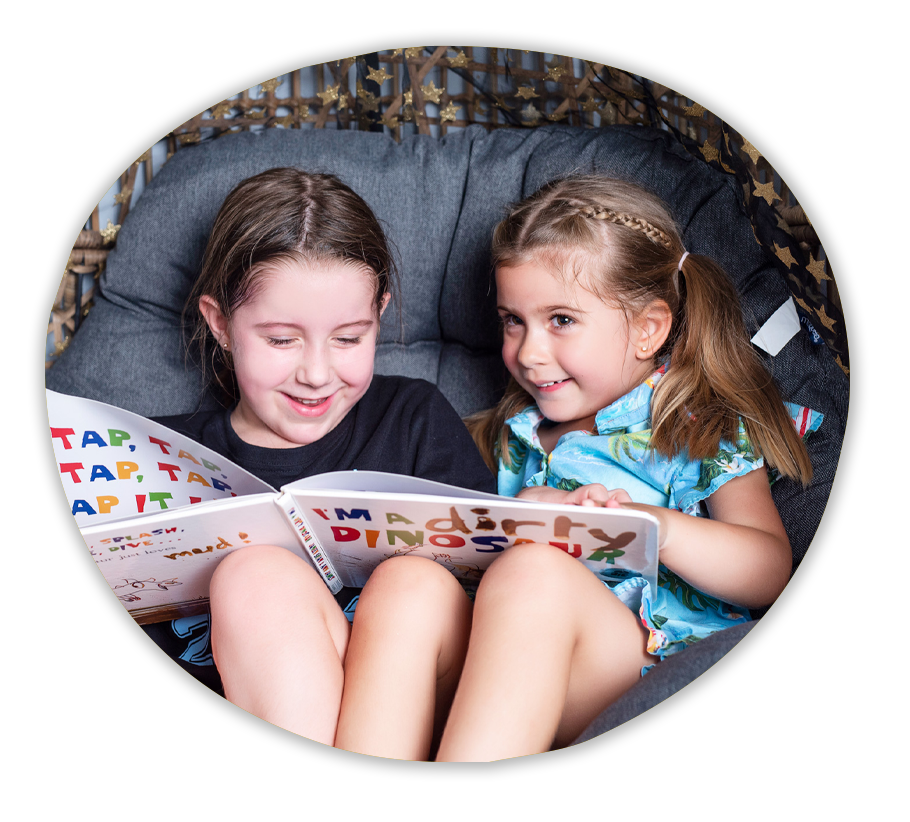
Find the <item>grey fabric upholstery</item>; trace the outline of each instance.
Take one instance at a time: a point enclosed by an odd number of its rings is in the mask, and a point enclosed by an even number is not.
[[[339,176],[368,202],[384,225],[397,253],[402,274],[399,312],[394,307],[384,315],[376,371],[422,377],[436,383],[462,415],[493,405],[506,382],[501,363],[489,255],[490,232],[509,204],[529,194],[551,178],[575,172],[596,172],[631,179],[655,191],[669,203],[683,228],[688,250],[713,256],[726,268],[740,291],[751,334],[790,296],[786,281],[757,244],[734,181],[684,152],[665,132],[637,127],[578,129],[558,126],[486,132],[478,125],[440,139],[416,137],[398,144],[382,134],[323,130],[278,130],[230,135],[178,151],[157,174],[126,219],[100,284],[100,295],[75,339],[46,377],[49,389],[103,400],[149,416],[186,412],[212,403],[183,350],[179,314],[199,267],[209,231],[224,196],[242,179],[270,167],[291,165]],[[786,398],[823,412],[826,420],[808,442],[816,474],[806,490],[787,480],[776,483],[772,491],[793,545],[795,566],[803,558],[823,512],[838,461],[847,413],[848,381],[825,347],[801,332],[775,357],[766,359]],[[676,662],[644,678],[628,699],[644,699],[677,669],[681,681],[693,675],[687,664]],[[683,656],[694,663],[691,648]]]

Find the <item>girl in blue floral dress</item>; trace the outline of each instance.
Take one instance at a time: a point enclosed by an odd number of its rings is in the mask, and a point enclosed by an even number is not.
[[[749,610],[772,603],[787,584],[792,564],[791,546],[771,497],[768,469],[807,483],[813,470],[800,436],[819,426],[820,414],[784,404],[748,339],[734,286],[713,259],[687,251],[664,202],[636,186],[593,176],[553,182],[519,205],[496,229],[493,244],[498,308],[503,327],[503,358],[513,378],[500,405],[467,421],[502,494],[558,503],[635,508],[653,514],[661,524],[658,588],[634,574],[599,576],[556,546],[520,544],[502,553],[483,575],[472,607],[464,595],[443,597],[457,582],[441,565],[419,557],[406,557],[379,565],[366,586],[397,594],[382,598],[387,608],[370,610],[371,625],[389,625],[357,678],[347,678],[382,704],[406,697],[414,721],[389,720],[361,733],[359,751],[384,756],[460,761],[507,759],[567,745],[655,664],[711,633],[748,620]],[[433,699],[441,677],[459,681],[450,710]],[[413,591],[439,591],[430,604],[416,609]],[[446,632],[426,631],[427,606]]]
[[[464,665],[436,756],[439,761],[487,761],[549,750],[569,743],[655,663],[716,631],[750,619],[749,609],[771,605],[788,581],[792,564],[791,546],[770,494],[769,470],[808,484],[813,469],[800,436],[820,425],[820,414],[785,404],[748,340],[735,287],[715,261],[687,250],[664,202],[636,186],[597,177],[576,177],[550,184],[514,208],[496,230],[493,245],[498,307],[503,326],[503,359],[513,378],[500,405],[472,420],[474,436],[498,477],[499,493],[544,501],[641,509],[660,522],[660,575],[656,591],[641,577],[601,579],[556,546],[523,544],[505,551],[484,574],[476,595]],[[411,583],[440,573],[432,563],[385,563],[385,585],[395,575],[409,574]],[[408,639],[409,663],[416,672],[423,654],[437,660],[447,648],[445,640],[426,648]],[[428,681],[419,693],[433,694]]]

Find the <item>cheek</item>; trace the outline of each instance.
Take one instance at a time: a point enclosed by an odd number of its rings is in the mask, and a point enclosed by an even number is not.
[[[368,387],[373,375],[375,359],[375,345],[364,344],[354,349],[342,352],[336,360],[335,369],[343,381],[349,385],[364,388]]]
[[[239,384],[249,389],[272,387],[276,384],[285,380],[292,368],[288,363],[286,356],[282,356],[282,352],[273,349],[251,350],[246,347],[239,347],[234,353],[234,370]]]
[[[503,338],[502,353],[502,358],[507,370],[514,374],[517,367],[517,357],[519,348],[518,341],[507,336]]]

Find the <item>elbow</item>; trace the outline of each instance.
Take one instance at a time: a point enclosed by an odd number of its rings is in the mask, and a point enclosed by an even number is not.
[[[787,539],[779,542],[772,553],[766,560],[760,574],[761,584],[756,586],[750,593],[747,601],[739,603],[747,607],[757,609],[768,607],[774,603],[787,585],[791,577],[793,560],[790,546]]]

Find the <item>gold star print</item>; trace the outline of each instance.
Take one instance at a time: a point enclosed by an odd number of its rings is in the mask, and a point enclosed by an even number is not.
[[[425,99],[436,104],[439,104],[444,91],[443,89],[438,89],[433,81],[431,80],[430,84],[421,86],[421,90]]]
[[[280,82],[277,78],[273,78],[264,82],[260,84],[263,94],[272,92],[279,86]]]
[[[456,106],[454,102],[450,101],[446,107],[440,110],[440,122],[455,121],[457,112],[460,110],[461,106]]]
[[[197,132],[193,133],[186,133],[180,134],[178,138],[181,145],[187,145],[197,143],[200,139],[200,134]]]
[[[298,104],[298,116],[302,122],[307,122],[311,120],[311,116],[309,112],[309,108],[308,104],[302,102]]]
[[[516,96],[520,97],[526,100],[539,96],[535,90],[530,86],[522,86],[516,91]]]
[[[810,306],[801,299],[793,295],[794,302],[800,306],[807,314],[811,314],[812,310]]]
[[[809,257],[810,262],[807,266],[807,270],[811,273],[819,284],[823,280],[830,280],[833,278],[826,273],[824,260],[815,260],[810,251]]]
[[[781,248],[775,241],[774,246],[775,254],[788,268],[796,263],[795,259],[792,255],[789,248]]]
[[[593,97],[587,97],[582,104],[582,109],[586,112],[595,112],[598,108],[598,101]]]
[[[850,371],[849,368],[844,365],[839,355],[837,355],[835,359],[837,363],[845,373],[845,374],[849,375]]]
[[[406,59],[412,59],[420,56],[423,51],[423,47],[413,47],[405,49],[405,55]]]
[[[817,313],[823,325],[831,331],[833,332],[835,323],[836,321],[828,316],[825,311],[824,306],[822,306],[818,309]]]
[[[551,114],[547,114],[546,117],[549,120],[553,122],[558,122],[566,118],[566,113],[557,114],[553,113]]]
[[[774,191],[773,181],[763,184],[758,183],[758,181],[753,178],[754,190],[754,194],[761,197],[766,201],[768,205],[772,205],[775,200],[779,200],[783,199]]]
[[[227,101],[220,103],[212,109],[212,119],[223,119],[231,112],[232,105]]]
[[[720,157],[720,151],[715,147],[706,141],[699,149],[707,162],[718,161]]]
[[[274,121],[275,125],[280,125],[286,128],[291,128],[293,124],[293,116],[289,114],[278,118]]]
[[[758,160],[761,155],[755,147],[747,140],[745,140],[742,149],[751,159],[753,163],[757,163]]]
[[[376,96],[364,89],[358,80],[357,87],[357,95],[361,102],[362,110],[364,112],[378,112],[378,106],[379,102]]]
[[[119,224],[115,226],[109,219],[106,228],[100,232],[105,244],[112,243],[114,242],[121,227]]]
[[[696,103],[691,106],[688,106],[683,109],[685,115],[691,118],[700,118],[707,110],[701,105]]]
[[[381,85],[386,81],[392,78],[393,75],[386,72],[384,68],[377,69],[370,67],[367,79],[370,81],[375,82],[379,85]]]
[[[460,50],[455,57],[449,60],[449,64],[454,67],[466,67],[470,62],[464,51]]]
[[[401,48],[397,48],[392,51],[392,55],[394,56],[398,56],[402,54],[403,49]]]
[[[114,200],[115,204],[121,204],[128,201],[132,193],[132,188],[126,188],[114,196]]]
[[[380,120],[383,126],[393,129],[398,125],[399,121],[398,117],[393,115],[392,116],[387,115]]]
[[[257,119],[262,119],[265,115],[265,111],[261,109],[251,109],[246,112],[244,116],[248,118]]]
[[[413,105],[413,91],[408,89],[403,96],[405,105]]]
[[[549,70],[544,80],[558,81],[562,76],[566,74],[566,69],[556,61],[545,64]]]
[[[342,109],[348,107],[348,94],[342,94],[338,97],[337,104],[337,109]]]
[[[339,93],[340,83],[333,86],[327,87],[325,91],[317,93],[317,96],[323,101],[321,105],[325,106],[338,99]]]

